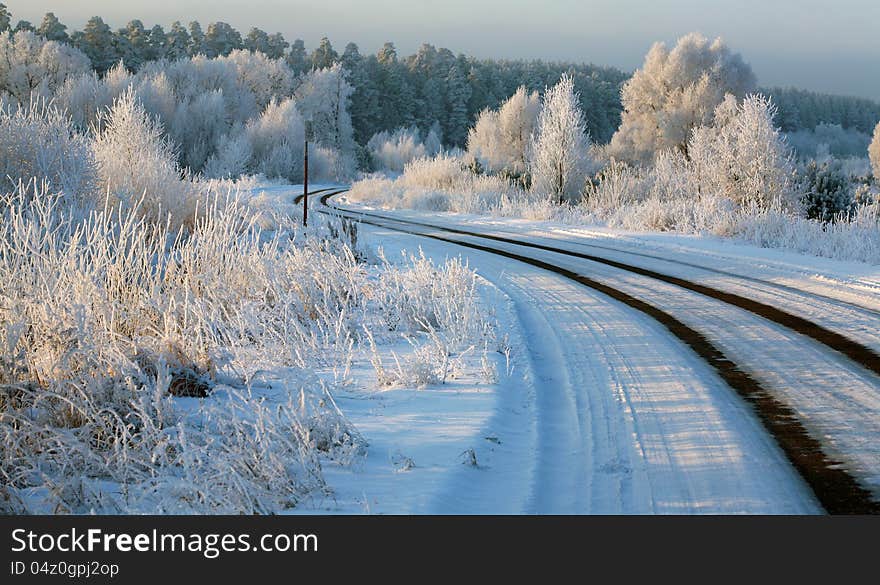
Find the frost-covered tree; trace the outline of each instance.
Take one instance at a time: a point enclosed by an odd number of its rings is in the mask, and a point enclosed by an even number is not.
[[[56,93],[55,98],[56,103],[71,117],[74,127],[80,132],[84,133],[97,126],[99,114],[107,109],[113,103],[114,93],[109,84],[94,72],[90,72],[75,76],[68,77]]]
[[[89,59],[80,51],[66,44],[46,40],[29,31],[7,32],[0,33],[0,93],[6,93],[20,103],[27,104],[33,95],[51,98],[68,77],[88,72],[90,66]]]
[[[880,182],[880,123],[878,123],[873,134],[873,139],[869,147],[869,158],[871,162],[875,181]]]
[[[688,156],[688,142],[692,130],[698,126],[711,124],[716,106],[721,103],[727,93],[740,98],[754,90],[756,81],[751,69],[738,54],[732,53],[719,38],[712,41],[697,33],[692,33],[681,38],[671,51],[662,43],[655,44],[646,56],[644,64],[624,85],[622,91],[623,114],[621,124],[611,141],[611,151],[616,157],[634,162],[650,162],[658,151],[676,148]]]
[[[279,101],[272,101],[257,119],[250,121],[245,129],[247,140],[252,150],[251,171],[261,173],[269,177],[280,177],[292,181],[302,180],[303,168],[304,124],[303,119],[292,97]]]
[[[722,103],[716,107],[713,126],[701,126],[695,130],[689,143],[693,176],[700,193],[728,198],[745,210],[756,211],[791,208],[796,202],[793,156],[782,133],[774,124],[775,108],[769,98],[759,95],[749,95],[740,103],[729,93]]]
[[[339,62],[328,68],[316,69],[305,75],[295,92],[298,108],[304,117],[312,121],[315,140],[324,146],[337,150],[340,154],[351,157],[350,163],[354,161],[354,146],[353,129],[348,108],[353,89],[346,79],[347,72]],[[340,175],[345,173],[340,169]]]
[[[40,25],[37,29],[37,34],[48,40],[60,42],[69,42],[69,37],[66,25],[62,24],[51,11],[45,14]]]
[[[566,199],[573,200],[582,192],[589,167],[588,151],[590,144],[583,115],[571,76],[565,74],[556,85],[546,91],[541,109],[530,145],[530,168],[533,192],[549,196],[561,203]]]
[[[475,125],[468,134],[468,152],[478,160],[487,169],[494,172],[504,171],[514,176],[520,176],[527,171],[529,141],[534,130],[541,107],[541,100],[537,92],[528,92],[524,86],[520,86],[517,90],[497,111],[486,109],[480,114]]]
[[[170,213],[177,226],[191,220],[194,202],[191,197],[189,183],[183,179],[176,162],[177,158],[174,146],[164,135],[161,125],[147,113],[138,100],[133,90],[129,87],[114,103],[106,113],[102,131],[97,134],[94,144],[94,150],[102,191],[108,195],[112,204],[134,205],[142,201],[142,211],[152,219],[161,221]]]

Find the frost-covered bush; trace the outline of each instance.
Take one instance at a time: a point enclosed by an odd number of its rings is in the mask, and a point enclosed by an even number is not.
[[[347,344],[366,291],[360,266],[346,247],[312,238],[300,243],[259,230],[252,213],[241,202],[217,196],[200,215],[187,238],[174,238],[164,225],[145,222],[136,209],[93,211],[71,208],[50,193],[20,191],[4,199],[0,232],[0,411],[2,499],[19,511],[258,513],[281,511],[324,487],[317,455],[348,462],[364,445],[304,364]],[[250,384],[259,382],[260,371],[269,360],[292,368],[284,378],[286,391],[276,405],[250,395]],[[214,394],[196,411],[178,409],[170,396],[202,395],[213,387]],[[296,229],[290,217],[278,229]]]
[[[69,197],[88,198],[94,196],[97,188],[97,177],[94,157],[88,140],[75,131],[68,116],[57,108],[37,99],[23,106],[7,106],[0,108],[0,176],[3,182],[0,192],[14,191],[19,181],[29,182],[35,180],[39,183],[47,180],[52,188],[62,192]]]
[[[182,175],[177,163],[175,147],[164,135],[160,123],[148,114],[137,99],[133,89],[129,88],[120,96],[103,116],[100,130],[94,140],[94,150],[101,187],[113,205],[119,203],[131,208],[136,207],[155,221],[162,221],[170,214],[175,225],[180,225],[191,222],[195,209],[195,199],[191,191],[191,183]]]
[[[101,112],[112,105],[114,96],[109,85],[94,72],[68,77],[55,94],[55,104],[69,115],[77,129],[84,132],[96,126]]]
[[[375,134],[366,145],[375,169],[396,172],[402,172],[405,166],[415,160],[433,157],[439,153],[441,149],[439,134],[439,129],[432,127],[422,141],[422,135],[418,128],[414,127],[400,128],[392,132],[384,131]]]
[[[138,209],[76,208],[50,192],[21,190],[5,197],[0,207],[0,438],[0,507],[4,512],[107,513],[276,513],[327,493],[321,460],[347,466],[363,455],[366,443],[333,402],[337,375],[318,374],[313,368],[348,370],[356,344],[408,334],[417,349],[403,360],[403,379],[415,384],[442,382],[454,368],[453,352],[462,353],[492,337],[487,315],[476,306],[475,275],[458,259],[436,266],[422,256],[407,259],[402,267],[385,262],[373,267],[360,263],[352,249],[331,234],[341,232],[317,221],[304,233],[282,208],[268,221],[273,209],[255,205],[242,193],[223,193],[224,182],[199,182],[203,206],[184,237],[176,237],[166,225],[146,221]]]
[[[819,164],[815,161],[810,161],[804,170],[802,181],[804,207],[808,218],[828,222],[832,221],[849,212],[853,205],[853,196],[849,180],[840,168],[840,164],[832,160]]]

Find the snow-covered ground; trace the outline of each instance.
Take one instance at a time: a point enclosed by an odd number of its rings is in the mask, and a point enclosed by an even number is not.
[[[487,408],[515,409],[520,419],[512,444],[527,451],[516,454],[496,448],[506,444],[503,434],[484,421],[498,421],[487,413],[451,452],[474,448],[480,467],[462,470],[459,458],[451,468],[456,478],[420,495],[419,511],[474,511],[472,499],[461,500],[460,477],[475,476],[494,496],[490,510],[541,512],[783,512],[819,510],[811,494],[749,410],[699,359],[655,322],[584,287],[547,272],[483,252],[364,225],[366,241],[391,249],[422,247],[430,257],[462,255],[492,287],[493,295],[502,293],[513,317],[503,319],[514,345],[514,369],[524,377],[502,380]],[[805,317],[872,347],[879,347],[877,330],[880,272],[875,267],[837,262],[707,238],[658,234],[636,234],[515,220],[385,211],[386,215],[554,245],[641,266],[753,298]],[[880,484],[880,392],[876,376],[819,343],[722,302],[595,263],[550,252],[529,250],[529,254],[615,286],[662,308],[703,333],[803,417],[810,432],[821,439],[829,453],[875,492]],[[388,511],[411,511],[382,478],[381,465],[362,475],[346,471],[371,511],[383,511],[383,498],[397,502]],[[356,425],[384,428],[375,410],[365,406],[350,412]],[[523,485],[508,479],[495,489],[495,474],[507,475],[506,462],[516,462]],[[481,464],[480,437],[494,437],[482,450],[499,461],[493,465]],[[391,452],[409,431],[394,429]],[[524,253],[521,247],[493,242],[492,246]],[[442,423],[437,423],[438,436],[447,436]],[[372,501],[367,487],[375,481]],[[510,428],[509,416],[498,423]],[[366,410],[367,422],[358,422]]]
[[[512,372],[480,395],[474,389],[434,388],[389,391],[377,396],[339,398],[340,407],[371,443],[364,468],[327,472],[337,496],[323,510],[416,513],[811,513],[821,508],[770,437],[734,394],[701,362],[659,326],[635,312],[556,275],[487,254],[366,226],[363,233],[387,251],[419,247],[436,260],[461,253],[491,286],[484,289],[510,339]],[[465,452],[473,448],[478,466],[471,466]]]

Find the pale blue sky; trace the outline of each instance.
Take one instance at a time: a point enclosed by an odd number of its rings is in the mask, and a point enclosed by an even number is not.
[[[393,40],[402,54],[413,52],[422,41],[481,57],[561,59],[611,65],[630,70],[638,66],[650,45],[657,40],[671,41],[692,29],[723,38],[752,65],[762,85],[789,85],[833,93],[880,98],[880,0],[531,0],[39,0],[2,0],[17,18],[38,23],[44,13],[51,10],[69,27],[80,28],[91,15],[100,15],[115,29],[133,18],[166,26],[175,20],[226,21],[245,33],[251,26],[284,33],[287,39],[302,38],[310,48],[326,34],[340,51],[348,40],[356,41],[363,52],[374,52],[385,40]]]

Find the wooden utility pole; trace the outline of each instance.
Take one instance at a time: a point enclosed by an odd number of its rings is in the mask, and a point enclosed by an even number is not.
[[[303,226],[306,227],[308,218],[308,176],[309,146],[309,141],[312,128],[311,120],[305,120],[304,143],[304,172],[303,195]]]

